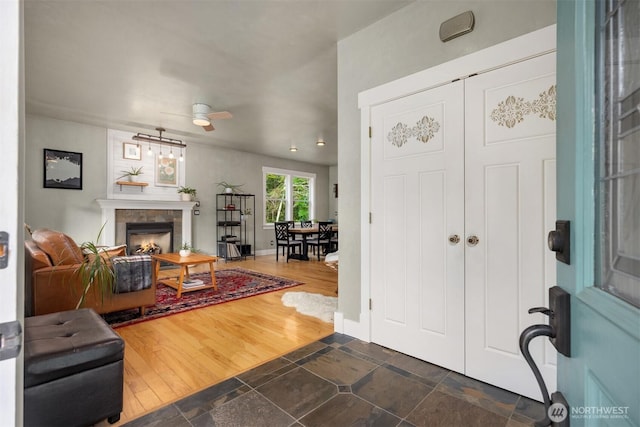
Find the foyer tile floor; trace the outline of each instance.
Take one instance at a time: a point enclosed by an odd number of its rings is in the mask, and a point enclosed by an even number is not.
[[[228,426],[239,427],[262,426],[366,426],[444,426],[448,427],[495,426],[516,427],[529,426],[543,415],[542,404],[374,344],[366,343],[342,334],[334,334],[328,337],[130,422],[125,426],[183,427]]]

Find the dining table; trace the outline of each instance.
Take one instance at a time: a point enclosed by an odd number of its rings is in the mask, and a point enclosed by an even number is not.
[[[319,227],[315,225],[311,227],[289,227],[289,234],[294,236],[299,235],[302,237],[302,253],[300,254],[293,253],[289,255],[289,259],[296,259],[305,261],[309,261],[308,252],[308,247],[307,242],[308,236],[312,236],[319,233]],[[333,233],[338,231],[338,224],[332,224],[332,229]]]

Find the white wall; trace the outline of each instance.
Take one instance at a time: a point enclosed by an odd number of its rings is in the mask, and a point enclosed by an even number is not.
[[[26,119],[26,163],[29,168],[26,174],[25,222],[33,228],[47,227],[67,233],[78,242],[95,239],[101,226],[101,211],[94,199],[107,197],[107,128],[30,115]],[[193,245],[204,252],[216,254],[215,203],[215,193],[222,191],[214,184],[223,180],[231,183],[244,184],[242,191],[256,195],[256,250],[271,249],[270,242],[273,238],[273,229],[262,229],[262,166],[316,173],[316,193],[318,197],[316,208],[316,219],[331,218],[329,208],[329,167],[247,153],[195,143],[186,140],[188,153],[184,165],[186,172],[185,185],[196,188],[198,198],[201,202],[200,215],[193,218]],[[43,189],[43,148],[83,152],[83,190]],[[147,149],[143,146],[143,157]]]
[[[340,232],[339,309],[345,318],[358,321],[360,313],[360,266],[361,262],[360,243],[360,113],[357,107],[357,94],[362,91],[515,37],[552,24],[556,21],[556,3],[552,0],[415,2],[338,43],[338,137],[340,216]],[[473,32],[446,43],[441,42],[438,35],[440,23],[466,10],[473,10],[477,23]]]

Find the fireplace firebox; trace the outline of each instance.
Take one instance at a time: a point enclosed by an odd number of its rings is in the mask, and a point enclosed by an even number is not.
[[[147,254],[151,255],[156,254],[173,252],[173,241],[174,227],[172,222],[135,222],[133,223],[126,223],[126,242],[129,254]]]

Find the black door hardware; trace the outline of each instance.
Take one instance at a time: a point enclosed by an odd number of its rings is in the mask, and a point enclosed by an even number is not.
[[[549,409],[552,404],[552,400],[555,403],[564,398],[561,393],[556,393],[550,398],[548,390],[540,372],[531,355],[529,348],[530,342],[535,338],[539,336],[547,336],[556,349],[565,356],[570,357],[570,295],[560,287],[555,286],[549,289],[549,308],[543,307],[536,307],[528,310],[529,313],[541,313],[549,316],[549,325],[543,324],[538,324],[530,326],[521,333],[519,343],[521,351],[526,361],[532,370],[542,394],[545,408],[545,418],[534,423],[538,427],[545,427],[551,425],[552,421],[549,417]],[[566,423],[561,425],[568,425],[568,417]],[[566,406],[566,400],[563,404]]]
[[[570,265],[570,221],[558,220],[556,223],[556,229],[549,232],[548,237],[548,246],[550,250],[556,252],[556,260]]]

